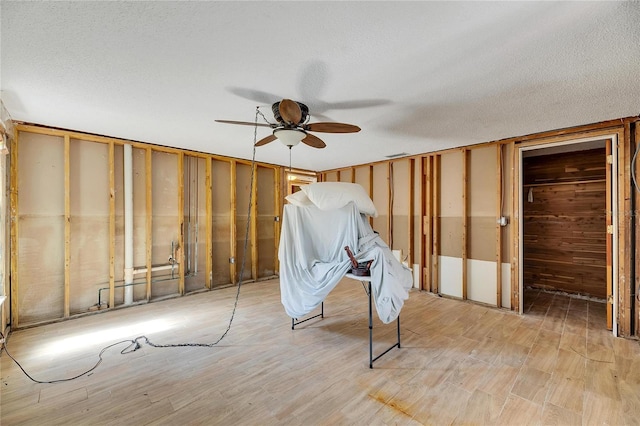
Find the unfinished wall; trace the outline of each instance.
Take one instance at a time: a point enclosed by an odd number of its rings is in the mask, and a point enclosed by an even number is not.
[[[276,180],[276,169],[268,167],[259,166],[257,169],[257,198],[256,202],[257,220],[257,253],[258,257],[257,268],[257,278],[273,277],[276,273],[276,252],[277,248],[276,239],[278,236],[276,234],[275,218],[277,209],[275,187],[273,184]]]
[[[372,219],[372,227],[388,245],[393,245],[389,238],[389,200],[389,167],[388,163],[378,163],[373,165],[371,170],[372,176],[372,188],[373,186],[372,200],[378,212],[378,217]]]
[[[18,288],[14,290],[12,297],[17,297],[17,312],[11,312],[15,317],[19,312],[21,322],[28,323],[57,319],[64,317],[65,247],[65,161],[64,138],[60,137],[35,134],[21,134],[18,141],[17,190],[19,195],[17,215],[18,226],[17,253],[19,259],[17,277]]]
[[[206,289],[208,277],[206,277],[207,238],[206,175],[206,159],[185,154],[183,161],[183,218],[183,224],[184,230],[183,234],[185,278],[185,293]]]
[[[496,256],[497,242],[497,209],[498,204],[497,159],[498,159],[495,145],[472,149],[467,152],[468,171],[467,188],[467,239],[467,298],[476,301],[492,305],[497,305],[498,284]]]
[[[9,297],[10,291],[9,283],[10,261],[10,221],[9,223],[10,211],[9,209],[10,203],[9,193],[10,194],[8,182],[10,181],[9,171],[10,167],[10,156],[0,152],[0,255],[0,297],[7,297],[0,308],[0,329],[6,336],[6,328],[10,321],[10,312],[11,306]]]
[[[235,215],[232,211],[232,201],[231,194],[233,190],[231,186],[232,177],[231,162],[212,159],[212,173],[211,177],[212,185],[212,213],[211,217],[212,223],[212,286],[215,287],[232,283],[233,279],[230,274],[230,266],[229,259],[231,256],[232,220],[235,220]]]
[[[178,154],[153,151],[152,156],[152,265],[161,265],[170,266],[170,258],[180,260],[179,250],[184,250],[180,245],[179,214],[179,189]],[[171,295],[179,294],[179,278],[178,267],[157,271],[152,272],[151,298],[156,298]]]
[[[509,149],[497,144],[488,144],[470,149],[457,149],[429,156],[404,158],[332,171],[322,174],[325,180],[353,181],[361,185],[371,194],[380,216],[371,220],[374,227],[390,246],[413,271],[415,287],[453,297],[472,300],[496,306],[510,306],[509,226],[498,227],[498,217],[510,215],[504,204],[510,202],[501,189],[501,183],[510,181],[510,159],[500,153]]]
[[[354,168],[354,183],[357,183],[362,186],[367,193],[371,195],[371,168],[368,164],[364,166],[359,166]]]
[[[71,139],[69,161],[70,238],[69,242],[70,256],[69,271],[70,275],[69,286],[70,314],[85,312],[97,302],[97,296],[100,288],[109,286],[109,273],[110,269],[109,256],[110,239],[109,232],[110,205],[109,161],[109,148],[108,144]]]
[[[233,283],[240,266],[229,259],[241,260],[247,224],[250,232],[244,276],[245,280],[274,276],[277,271],[276,254],[277,226],[274,219],[280,209],[279,192],[281,167],[256,164],[258,187],[251,187],[251,165],[245,162],[96,136],[31,126],[20,125],[11,177],[12,203],[16,207],[12,230],[17,242],[11,249],[12,282],[11,295],[13,328],[71,317],[91,311],[122,306],[125,302],[124,273],[125,229],[124,145],[132,145],[133,236],[133,302],[147,302]],[[248,221],[249,196],[253,190],[255,199]]]
[[[440,187],[438,191],[440,195],[439,210],[435,211],[439,218],[439,226],[438,233],[440,237],[440,250],[438,262],[439,267],[438,274],[439,289],[441,294],[459,298],[463,298],[463,237],[464,225],[463,221],[464,213],[463,185],[464,165],[464,151],[458,150],[443,153],[440,158],[440,166],[437,172],[440,177],[439,181]]]
[[[236,247],[235,259],[236,265],[236,274],[239,280],[240,276],[243,281],[252,279],[252,246],[255,242],[251,237],[251,229],[248,225],[249,208],[249,204],[251,196],[251,182],[252,174],[250,165],[242,163],[237,163],[236,168]],[[241,277],[241,273],[243,265],[244,260],[244,269]]]
[[[390,224],[391,228],[390,235],[392,236],[391,243],[391,248],[400,252],[401,260],[403,261],[408,260],[408,256],[411,250],[411,237],[409,234],[409,220],[413,218],[410,216],[411,186],[411,181],[410,159],[390,161],[389,178],[389,184],[391,189],[390,200],[391,219]]]
[[[146,168],[147,155],[151,156],[151,152],[140,148],[132,148],[133,179],[133,254],[134,276],[133,297],[133,301],[144,301],[147,297],[146,275],[147,257],[147,243],[146,232],[148,224],[147,220],[152,221],[151,211],[147,209],[147,174],[152,172]],[[119,249],[122,256],[115,255],[118,267],[114,268],[118,280],[123,279],[124,271],[124,263],[121,264],[124,253],[124,246]],[[116,197],[116,205],[119,205],[121,197]],[[116,170],[117,181],[119,181],[120,173]],[[120,161],[114,163],[118,165]],[[118,222],[117,216],[115,221]],[[120,210],[116,207],[116,211]]]

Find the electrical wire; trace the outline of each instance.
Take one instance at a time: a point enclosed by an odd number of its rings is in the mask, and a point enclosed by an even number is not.
[[[87,375],[96,369],[103,361],[102,355],[109,349],[120,344],[126,343],[130,344],[120,352],[123,355],[134,352],[141,348],[141,342],[149,346],[156,348],[199,347],[213,347],[217,345],[226,337],[230,330],[237,310],[245,267],[251,219],[251,214],[253,199],[253,192],[255,165],[258,114],[266,120],[265,116],[260,112],[259,105],[256,109],[254,132],[254,139],[251,166],[249,201],[248,206],[246,230],[243,249],[243,253],[237,289],[233,308],[226,329],[218,339],[211,343],[189,343],[157,344],[150,341],[146,335],[139,336],[134,339],[123,340],[109,345],[103,348],[98,355],[99,359],[93,367],[81,373],[69,378],[57,379],[46,381],[36,379],[30,375],[14,357],[9,352],[7,346],[7,339],[0,331],[0,335],[4,341],[4,350],[7,354],[30,380],[36,383],[49,384],[71,381]]]
[[[640,188],[637,181],[636,172],[636,162],[638,153],[640,149],[640,143],[637,143],[635,151],[630,164],[632,180],[634,184],[636,191],[640,192]]]
[[[36,379],[29,374],[23,367],[10,353],[7,346],[7,341],[4,335],[0,331],[0,335],[4,341],[4,351],[16,364],[28,378],[32,381],[36,383],[45,384],[49,384],[65,382],[74,380],[86,375],[87,375],[93,371],[103,362],[102,354],[112,347],[113,347],[123,343],[129,343],[129,346],[120,352],[122,354],[126,354],[127,349],[131,346],[132,340],[125,340],[111,344],[103,348],[98,355],[99,360],[97,361],[95,365],[88,370],[75,376],[67,378],[50,380],[40,380]]]

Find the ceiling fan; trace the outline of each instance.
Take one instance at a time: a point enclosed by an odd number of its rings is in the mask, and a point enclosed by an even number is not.
[[[322,140],[309,132],[336,133],[354,133],[362,130],[357,126],[343,123],[327,122],[307,123],[309,116],[309,112],[308,108],[305,104],[287,99],[284,99],[280,101],[272,104],[272,110],[277,123],[268,123],[268,124],[226,120],[214,120],[221,123],[265,127],[269,127],[273,129],[272,135],[266,137],[256,142],[255,146],[260,146],[265,145],[277,139],[281,141],[290,148],[301,141],[307,145],[316,148],[324,148],[326,145]]]

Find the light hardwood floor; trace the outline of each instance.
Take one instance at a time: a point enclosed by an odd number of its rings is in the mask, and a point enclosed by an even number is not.
[[[3,352],[1,358],[1,421],[2,425],[189,424],[259,425],[272,424],[308,425],[465,424],[590,424],[640,425],[640,343],[613,337],[605,328],[604,305],[530,290],[525,296],[526,316],[413,291],[402,312],[402,349],[394,349],[368,369],[367,297],[359,283],[345,278],[325,300],[325,319],[311,320],[292,331],[279,299],[278,281],[243,284],[235,320],[228,336],[215,348],[158,349],[147,346],[127,355],[120,354],[124,344],[106,351],[103,363],[90,375],[62,384],[37,384],[30,382]],[[235,295],[234,287],[14,332],[8,342],[9,351],[39,380],[49,380],[77,374],[93,365],[101,348],[109,344],[145,334],[155,343],[212,342],[225,330]],[[375,349],[379,351],[392,344],[396,326],[374,322]]]

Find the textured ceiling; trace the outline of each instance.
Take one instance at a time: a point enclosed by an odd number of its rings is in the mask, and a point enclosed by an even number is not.
[[[316,134],[329,145],[321,151],[302,145],[292,148],[292,166],[317,171],[380,160],[397,153],[414,154],[640,114],[640,3],[636,2],[216,2],[18,2],[0,1],[1,56],[0,81],[2,99],[14,119],[52,126],[242,158],[251,158],[254,128],[216,123],[214,119],[254,121],[256,106],[272,121],[270,104],[284,97],[307,103],[313,121],[335,121],[355,124],[363,128],[359,134]],[[289,165],[289,150],[277,141],[256,150],[257,161]],[[269,135],[269,128],[258,128],[258,138]]]

